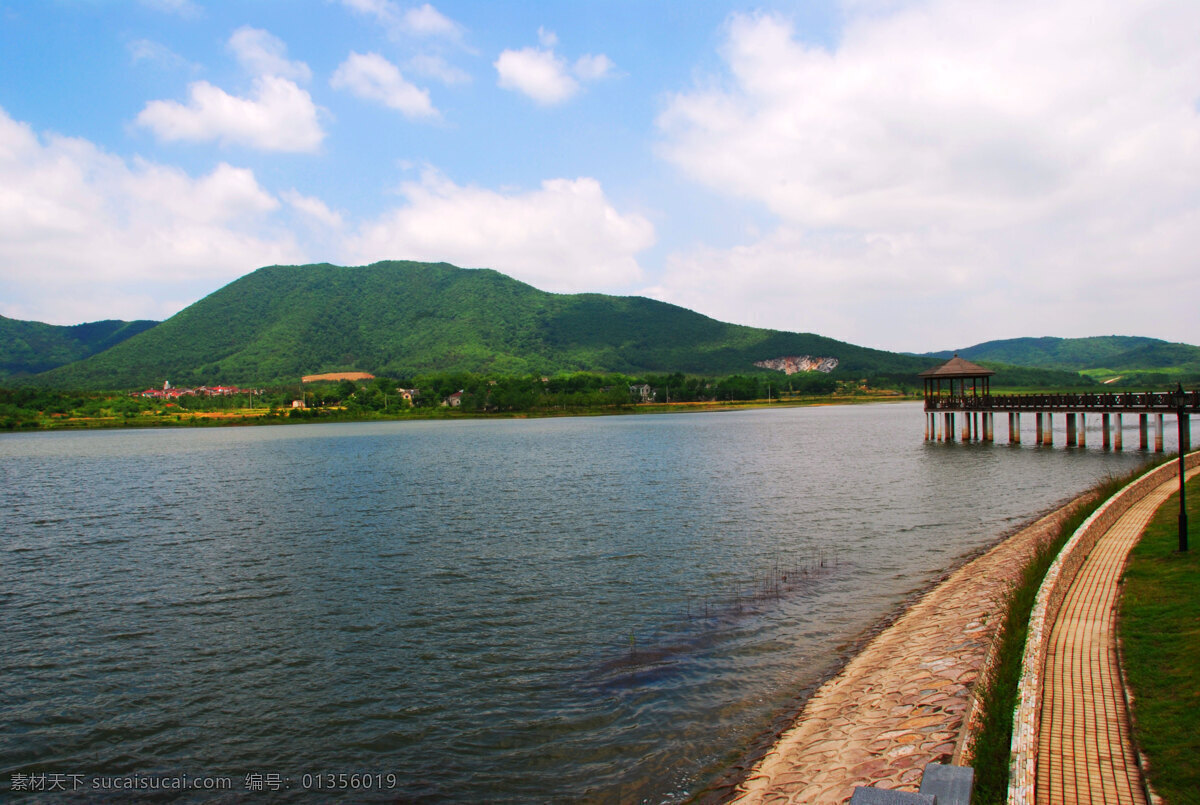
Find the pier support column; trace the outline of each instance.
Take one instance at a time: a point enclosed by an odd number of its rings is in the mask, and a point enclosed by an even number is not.
[[[1105,412],[1102,416],[1102,422],[1103,436],[1102,441],[1104,450],[1108,450],[1111,449],[1111,415]]]
[[[1045,425],[1043,429],[1043,444],[1047,446],[1053,446],[1053,414],[1048,411],[1045,415]]]
[[[1144,450],[1148,449],[1148,419],[1146,414],[1139,414],[1139,427],[1140,449]]]
[[[1009,412],[1008,419],[1009,444],[1013,444],[1017,443],[1017,435],[1015,431],[1015,421],[1016,414],[1012,412]]]
[[[986,419],[985,432],[985,438],[989,443],[994,442],[994,412],[987,412],[985,415]]]
[[[1115,450],[1119,451],[1123,451],[1123,415],[1118,413],[1116,416],[1116,421],[1113,441]]]
[[[1044,414],[1040,412],[1035,414],[1035,443],[1041,445],[1044,440],[1043,436],[1044,426]]]
[[[961,438],[964,443],[969,443],[971,438],[971,412],[965,410],[963,413],[962,429]]]
[[[1067,446],[1077,446],[1078,442],[1077,435],[1076,418],[1076,414],[1072,413],[1066,413],[1066,442]]]
[[[1155,452],[1163,452],[1163,414],[1155,414]]]
[[[1078,443],[1080,447],[1086,447],[1086,432],[1087,428],[1086,413],[1081,413],[1077,416],[1079,417],[1078,438]]]
[[[943,415],[943,441],[949,442],[953,440],[954,427],[953,414],[949,412],[945,412]]]
[[[1015,429],[1010,428],[1010,440],[1017,444],[1021,443],[1021,413],[1015,413]]]

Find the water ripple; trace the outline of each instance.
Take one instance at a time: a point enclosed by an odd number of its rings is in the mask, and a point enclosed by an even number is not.
[[[901,405],[645,417],[327,425],[284,428],[23,434],[0,437],[7,505],[0,513],[0,625],[9,645],[0,664],[6,695],[0,702],[0,772],[219,774],[373,771],[398,774],[400,788],[379,797],[421,801],[677,801],[694,792],[836,662],[842,646],[951,563],[1052,503],[1139,460],[1135,453],[922,444],[919,407]]]

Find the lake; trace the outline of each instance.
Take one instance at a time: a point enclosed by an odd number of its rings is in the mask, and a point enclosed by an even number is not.
[[[461,802],[678,801],[706,787],[838,662],[839,650],[960,559],[1099,480],[1134,469],[1147,454],[1102,452],[1098,430],[1086,448],[924,443],[920,403],[635,416],[34,433],[0,435],[0,624],[3,628],[0,769],[6,791],[17,775],[64,775],[79,799],[105,796],[101,778],[228,776],[237,795],[264,784],[276,798]],[[237,796],[191,791],[170,799],[237,801]]]

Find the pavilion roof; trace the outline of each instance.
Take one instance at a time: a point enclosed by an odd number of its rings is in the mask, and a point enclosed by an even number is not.
[[[919,377],[936,378],[988,377],[996,373],[993,371],[961,358],[956,353],[953,358],[941,365],[919,373]]]

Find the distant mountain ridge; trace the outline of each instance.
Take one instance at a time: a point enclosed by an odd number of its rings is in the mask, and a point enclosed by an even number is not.
[[[797,355],[834,356],[841,372],[911,376],[932,364],[930,359],[870,349],[813,334],[777,331],[724,323],[680,307],[642,297],[547,293],[491,269],[462,269],[443,263],[391,261],[360,267],[340,267],[327,264],[265,267],[243,276],[158,325],[99,354],[39,375],[32,383],[63,388],[130,388],[145,384],[296,383],[303,374],[355,370],[400,377],[423,372],[467,371],[512,374],[582,371],[634,373],[665,372],[722,375],[757,371],[755,362]]]
[[[0,380],[36,374],[86,358],[104,351],[155,326],[159,322],[148,320],[127,321],[107,320],[64,326],[12,319],[0,316]]]
[[[1200,347],[1145,337],[1112,335],[1083,338],[1020,338],[990,341],[959,349],[925,353],[923,357],[948,358],[955,354],[972,361],[990,361],[1020,366],[1081,372],[1101,380],[1120,377],[1125,380],[1143,379],[1149,382],[1164,382],[1173,377],[1182,378],[1200,376]]]

